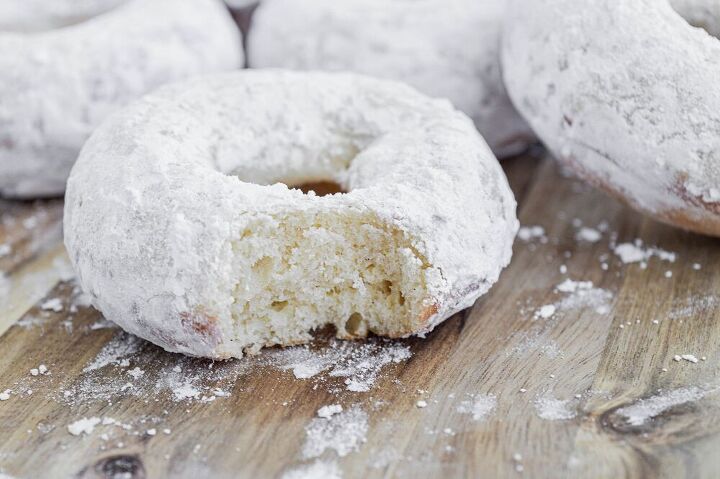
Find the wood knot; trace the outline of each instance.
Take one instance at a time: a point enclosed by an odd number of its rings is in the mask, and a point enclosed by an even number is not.
[[[606,411],[597,418],[599,427],[603,430],[609,431],[623,436],[631,436],[643,438],[649,440],[685,436],[691,433],[692,428],[698,425],[698,406],[691,401],[673,404],[664,404],[651,398],[619,405]]]
[[[77,477],[80,479],[146,479],[146,474],[144,466],[140,458],[136,455],[116,455],[102,458],[93,465],[87,467],[80,472]]]

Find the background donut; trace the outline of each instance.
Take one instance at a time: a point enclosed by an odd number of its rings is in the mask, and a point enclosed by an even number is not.
[[[720,91],[716,86],[720,73],[720,43],[703,30],[691,27],[666,1],[636,0],[629,2],[618,0],[540,0],[529,3],[517,0],[509,3],[515,14],[508,17],[505,27],[503,58],[506,84],[515,104],[555,156],[581,176],[640,210],[668,223],[701,233],[720,235]]]
[[[501,76],[499,56],[499,45],[505,2],[501,0],[344,0],[264,0],[255,11],[248,39],[248,63],[251,68],[277,67],[305,70],[353,71],[373,76],[403,81],[431,96],[447,98],[458,108],[471,117],[497,156],[507,156],[522,151],[535,137],[514,109],[505,91]]]
[[[105,12],[131,0],[54,0],[50,1],[42,0],[3,0],[0,4],[0,31],[31,32],[36,32],[64,27],[81,22]]]
[[[165,83],[204,73],[231,70],[242,65],[243,55],[239,33],[223,3],[217,0],[138,0],[112,1],[98,0],[71,4],[84,7],[77,11],[66,1],[55,6],[65,22],[72,12],[80,12],[82,18],[90,11],[99,14],[78,24],[32,33],[0,32],[0,52],[14,52],[0,56],[0,196],[31,197],[57,195],[63,193],[68,173],[83,143],[102,120],[118,108]],[[47,10],[50,14],[40,17],[38,27],[54,26],[58,16]],[[29,13],[37,2],[22,5]]]

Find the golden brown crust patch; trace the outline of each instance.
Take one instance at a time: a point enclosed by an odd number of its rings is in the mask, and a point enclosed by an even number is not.
[[[219,329],[219,321],[217,317],[209,315],[200,310],[192,312],[184,312],[180,313],[181,323],[186,330],[192,331],[199,336],[201,336],[203,341],[215,345],[219,344],[222,338]]]
[[[684,186],[685,178],[681,176],[676,177],[674,187],[667,193],[679,197],[688,204],[688,209],[670,209],[652,211],[639,205],[626,196],[621,190],[591,174],[578,163],[569,159],[563,159],[561,162],[570,168],[582,179],[624,204],[663,223],[696,233],[720,237],[720,203],[708,203],[688,192]],[[692,208],[703,209],[708,213],[699,217],[697,213],[693,214]]]

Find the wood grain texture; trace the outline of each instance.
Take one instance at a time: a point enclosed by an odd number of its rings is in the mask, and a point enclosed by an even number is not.
[[[0,288],[0,353],[0,392],[11,389],[10,399],[0,402],[0,471],[18,478],[51,477],[215,478],[276,477],[320,461],[337,466],[344,477],[548,477],[679,477],[706,478],[720,477],[720,384],[720,275],[716,274],[720,253],[717,241],[676,230],[649,220],[562,174],[552,161],[526,155],[504,163],[518,202],[522,224],[543,226],[545,237],[516,243],[513,261],[491,292],[470,309],[450,319],[426,338],[394,342],[411,348],[412,357],[384,367],[370,392],[348,392],[342,377],[299,379],[266,361],[273,351],[264,351],[259,357],[221,363],[181,357],[140,341],[126,365],[108,365],[84,372],[109,346],[131,342],[90,307],[72,305],[77,292],[67,275],[59,239],[60,203],[38,205],[0,203],[5,219],[48,212],[32,237],[13,220],[3,222],[0,241],[12,244],[12,253],[0,259],[0,270],[7,275],[5,297]],[[303,458],[308,426],[321,406],[330,404],[361,408],[369,417],[365,443],[341,458],[329,450],[316,458]],[[623,264],[612,251],[611,245],[638,240],[677,254],[674,263],[654,257],[643,263]],[[199,380],[201,396],[182,401],[160,386],[176,367]],[[576,301],[555,288],[567,278],[591,282],[598,297]],[[72,436],[66,426],[83,417],[112,418],[126,427],[99,424],[90,435]],[[480,398],[494,398],[496,406],[476,420],[466,409]],[[607,230],[596,243],[576,239],[581,225]],[[61,299],[62,312],[39,307],[49,298]],[[540,307],[552,304],[558,308],[548,317],[537,316]],[[675,391],[691,393],[691,400],[666,400]],[[684,353],[706,358],[695,363],[673,358]],[[51,374],[32,376],[29,370],[46,364]],[[648,406],[632,421],[627,406]],[[210,399],[215,388],[228,391],[231,395]],[[144,377],[136,381],[128,375],[137,366]]]

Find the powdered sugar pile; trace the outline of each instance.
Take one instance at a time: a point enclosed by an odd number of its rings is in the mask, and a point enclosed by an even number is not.
[[[493,395],[482,395],[478,394],[473,396],[470,400],[463,400],[456,410],[460,413],[472,415],[472,419],[476,421],[482,421],[493,412],[497,405],[497,398]]]
[[[292,370],[295,377],[299,379],[306,379],[314,377],[321,373],[327,372],[327,376],[345,378],[346,390],[354,392],[367,392],[372,388],[383,367],[392,363],[398,363],[411,358],[411,353],[409,347],[395,342],[373,339],[363,343],[349,342],[331,340],[327,347],[315,350],[308,346],[302,346],[270,351],[266,352],[266,359],[261,361],[278,369],[285,370]]]
[[[556,304],[557,309],[562,310],[573,310],[583,308],[591,308],[598,314],[607,314],[610,309],[610,305],[613,298],[612,293],[604,289],[595,287],[591,281],[574,281],[568,278],[556,287],[556,291],[567,295]]]
[[[334,405],[329,405],[321,407],[316,414],[320,418],[326,418],[326,419],[331,417],[335,414],[341,413],[343,410],[342,406],[338,404],[332,404]]]
[[[635,403],[617,410],[617,413],[625,418],[630,425],[639,426],[644,424],[651,419],[676,406],[701,399],[711,391],[706,390],[696,387],[687,387],[663,392],[657,395],[645,399],[641,399]]]
[[[574,418],[577,414],[575,407],[578,400],[572,399],[562,400],[555,397],[549,393],[545,393],[545,394],[536,398],[534,402],[534,405],[537,415],[544,420],[569,420]]]
[[[305,459],[318,457],[327,449],[334,450],[338,456],[343,457],[356,450],[365,442],[368,429],[368,415],[357,404],[344,411],[327,418],[314,418],[306,427],[306,441],[301,452]]]
[[[95,417],[87,418],[83,417],[83,418],[76,421],[68,425],[67,428],[69,433],[75,436],[86,435],[92,434],[95,427],[97,425],[101,422],[101,418]]]

